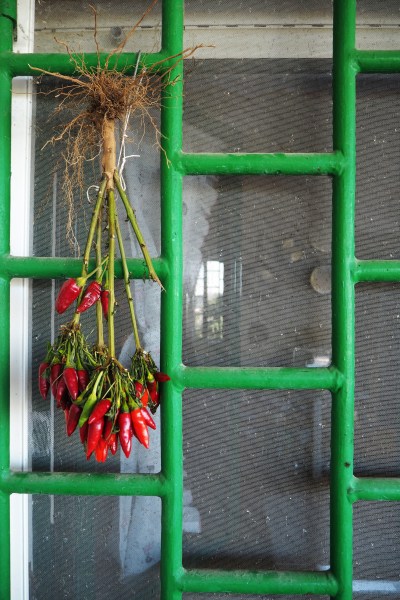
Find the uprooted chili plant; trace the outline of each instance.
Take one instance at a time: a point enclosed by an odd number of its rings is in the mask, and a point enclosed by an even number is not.
[[[54,143],[61,140],[65,142],[64,160],[65,164],[63,190],[69,213],[67,234],[71,234],[74,215],[74,197],[83,187],[83,164],[100,147],[100,178],[94,184],[98,189],[85,246],[80,277],[66,280],[60,290],[56,303],[56,311],[61,314],[74,307],[73,318],[63,326],[55,342],[50,346],[39,368],[39,389],[44,400],[52,392],[58,407],[64,411],[68,437],[78,428],[88,460],[93,453],[97,461],[105,462],[109,451],[115,455],[119,443],[126,456],[130,455],[133,437],[149,448],[149,428],[156,428],[150,412],[155,412],[159,404],[159,384],[169,380],[169,376],[159,371],[150,354],[141,345],[130,284],[129,273],[116,203],[121,201],[144,258],[150,279],[162,287],[153,265],[133,208],[124,188],[117,164],[116,124],[120,123],[124,132],[134,114],[153,126],[159,144],[160,135],[150,111],[159,105],[163,88],[170,83],[168,70],[159,76],[160,63],[146,68],[137,63],[133,75],[128,75],[126,69],[118,70],[118,59],[126,42],[155,3],[153,3],[122,42],[101,64],[96,32],[96,13],[93,8],[98,61],[94,68],[86,66],[84,56],[76,56],[65,45],[76,74],[72,76],[40,70],[42,74],[54,76],[64,83],[55,92],[59,100],[58,111],[63,111],[72,105],[79,111],[50,141]],[[115,263],[117,245],[121,259],[125,291],[136,348],[128,370],[117,359],[115,339]],[[90,347],[81,328],[80,315],[90,308],[96,312],[97,338],[95,345]],[[192,54],[195,49],[189,49],[173,59],[180,60]],[[89,273],[89,262],[94,253],[96,268]]]

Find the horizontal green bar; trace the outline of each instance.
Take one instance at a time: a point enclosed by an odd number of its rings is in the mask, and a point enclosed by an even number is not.
[[[355,59],[359,72],[364,73],[395,73],[400,72],[400,51],[378,50],[380,51],[368,50],[356,50],[355,55]]]
[[[238,389],[324,389],[336,391],[342,386],[342,377],[340,373],[335,367],[323,368],[262,367],[187,367],[182,365],[174,374],[174,381],[184,388],[215,388]]]
[[[81,275],[82,264],[82,260],[74,258],[25,257],[3,256],[0,259],[0,273],[10,277],[23,278],[54,278],[75,277]],[[137,279],[148,278],[148,271],[144,260],[138,259],[127,259],[128,267],[131,277]],[[165,279],[167,272],[167,263],[161,258],[156,258],[152,260],[158,276],[161,280]],[[116,260],[115,272],[116,278],[123,278],[122,265],[120,260]],[[95,262],[92,260],[89,264],[89,272],[95,268]]]
[[[104,473],[79,473],[61,472],[57,473],[43,472],[10,472],[1,474],[0,481],[0,491],[7,493],[30,494],[50,494],[78,495],[147,496],[164,496],[167,491],[167,482],[162,475],[134,474],[135,475]]]
[[[396,260],[356,260],[353,270],[353,280],[356,282],[374,282],[382,281],[393,282],[400,281],[400,261]]]
[[[332,175],[339,174],[342,170],[344,163],[343,155],[337,151],[331,153],[318,153],[289,154],[285,153],[267,154],[251,154],[230,153],[224,154],[220,153],[187,154],[183,153],[172,161],[185,175],[305,175]]]
[[[309,594],[335,596],[338,590],[337,582],[330,572],[296,572],[274,571],[269,572],[241,571],[220,571],[203,569],[205,570],[196,570],[184,571],[179,580],[178,584],[183,592],[247,594]]]
[[[366,478],[358,478],[354,477],[353,483],[348,492],[349,499],[353,502],[358,500],[377,501],[400,501],[400,478],[382,478],[378,477]]]
[[[76,66],[67,53],[63,52],[57,53],[42,54],[36,53],[4,53],[0,54],[0,64],[6,64],[12,76],[34,76],[40,74],[30,68],[33,67],[52,72],[57,72],[67,75],[73,75],[76,71]],[[123,70],[128,74],[132,74],[134,70],[137,58],[137,53],[123,53],[114,55],[109,58],[109,69],[115,68],[120,71]],[[141,64],[148,67],[161,63],[158,67],[160,71],[167,69],[171,66],[171,61],[167,60],[169,52],[161,52],[159,53],[150,54],[142,53],[140,60]],[[84,53],[85,64],[87,68],[97,68],[98,60],[103,67],[109,56],[107,53],[100,53],[99,58],[96,53]],[[83,54],[75,54],[74,56],[80,65]]]

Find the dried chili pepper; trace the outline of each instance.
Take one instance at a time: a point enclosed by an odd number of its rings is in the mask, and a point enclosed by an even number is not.
[[[86,280],[85,278],[80,277],[78,278],[71,278],[65,281],[62,286],[57,297],[55,305],[56,311],[61,314],[77,299]]]
[[[170,380],[170,377],[165,373],[161,372],[157,371],[159,372],[154,373],[154,379],[158,382],[165,382]]]
[[[39,365],[38,376],[38,383],[39,391],[43,399],[46,400],[50,386],[50,382],[48,376],[45,374],[49,366],[49,362],[43,362]]]
[[[106,441],[105,441],[103,437],[101,437],[98,442],[95,452],[96,461],[99,462],[105,462],[107,457],[109,447]]]
[[[78,396],[79,391],[78,386],[78,377],[76,369],[72,367],[66,367],[63,372],[63,378],[68,389],[70,396],[75,401]]]
[[[131,411],[130,414],[132,422],[134,432],[140,443],[147,448],[149,447],[149,436],[145,419],[139,407]]]
[[[113,420],[109,418],[108,417],[105,421],[104,431],[103,434],[103,438],[108,442],[112,433],[113,424]]]
[[[67,423],[67,435],[70,437],[75,430],[78,424],[79,420],[82,410],[82,408],[73,404],[72,404],[69,410],[69,417]]]
[[[144,419],[146,425],[154,430],[156,429],[156,424],[151,416],[145,407],[143,407],[140,409]]]
[[[89,425],[94,421],[101,418],[102,417],[107,413],[111,406],[111,400],[108,398],[103,398],[97,403],[95,407],[91,413],[88,421]]]
[[[79,433],[80,439],[83,445],[87,440],[88,430],[88,422],[86,421],[83,426],[82,425],[79,429]]]
[[[104,424],[104,417],[95,421],[88,426],[87,445],[86,456],[88,460],[91,455],[95,450],[97,446],[102,435]]]
[[[131,418],[129,412],[120,412],[118,417],[119,433],[119,438],[122,450],[127,458],[129,457],[131,451],[132,445],[132,441],[130,432],[131,430]]]
[[[99,300],[101,292],[101,284],[96,281],[94,281],[89,284],[79,305],[76,310],[77,313],[81,313],[85,311],[92,306]]]
[[[109,439],[108,444],[109,447],[112,454],[115,455],[118,449],[118,438],[116,433],[112,433]]]
[[[63,367],[64,366],[60,363],[56,363],[51,366],[50,375],[50,383],[53,396],[55,398],[56,396],[59,379],[62,373]]]
[[[103,313],[105,319],[108,320],[109,304],[109,290],[107,289],[103,289],[100,294],[100,299],[102,307]]]
[[[68,395],[68,390],[65,382],[63,378],[60,378],[58,382],[55,398],[57,406],[60,407],[62,406],[64,400]]]
[[[79,369],[77,370],[78,384],[79,392],[81,392],[85,390],[89,382],[89,373],[84,369]]]

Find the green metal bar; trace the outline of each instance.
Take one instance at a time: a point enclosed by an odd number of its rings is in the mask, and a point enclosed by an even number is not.
[[[0,256],[0,271],[10,278],[15,277],[21,278],[25,277],[41,279],[48,279],[80,276],[82,267],[82,260],[73,258],[27,257],[17,257],[5,255],[7,256]],[[128,268],[130,273],[130,277],[138,279],[149,278],[148,274],[148,270],[144,261],[140,259],[127,259]],[[161,280],[165,279],[167,272],[167,263],[161,258],[152,259],[157,273]],[[122,264],[118,259],[115,264],[115,273],[116,277],[122,279],[123,275]],[[94,260],[89,261],[89,271],[94,270],[96,265]]]
[[[73,75],[76,71],[74,63],[66,52],[44,54],[36,53],[19,53],[3,52],[0,56],[0,60],[8,64],[10,71],[13,76],[34,76],[40,74],[31,68],[41,69],[52,72],[58,72],[65,75]],[[122,54],[112,56],[109,60],[109,66],[111,69],[115,68],[120,71],[124,70],[128,75],[134,73],[137,57],[137,53],[120,53]],[[150,54],[142,53],[140,61],[144,66],[151,67],[157,63],[162,63],[157,66],[157,70],[163,71],[171,67],[171,61],[167,60],[169,55],[164,52],[159,53]],[[96,53],[85,53],[84,57],[86,67],[91,68],[96,68],[98,64],[98,57]],[[100,53],[99,58],[100,66],[104,66],[108,57],[108,53]],[[82,59],[83,55],[77,54],[73,54],[79,64]]]
[[[0,133],[1,155],[0,178],[0,255],[10,253],[10,188],[11,166],[11,77],[9,73],[7,64],[0,62]],[[10,411],[9,407],[10,395],[10,347],[9,343],[10,335],[10,284],[8,279],[0,268],[0,304],[2,308],[0,314],[0,326],[3,341],[0,365],[0,475],[8,470],[10,465]],[[10,499],[8,493],[0,491],[0,598],[7,600],[11,595],[10,580]],[[11,50],[13,38],[13,20],[2,11],[0,18],[0,52]]]
[[[400,261],[396,260],[358,260],[354,262],[353,273],[353,280],[356,282],[370,281],[379,282],[395,282],[400,281]]]
[[[203,569],[205,570],[192,570],[183,572],[179,581],[179,585],[184,592],[198,592],[244,594],[310,594],[335,596],[338,590],[338,585],[332,574],[328,572],[296,572],[272,571],[268,572],[244,571],[218,571]]]
[[[275,367],[269,368],[261,367],[257,368],[241,367],[193,367],[179,366],[174,373],[174,382],[184,388],[215,388],[238,389],[325,389],[333,391],[339,390],[344,380],[341,374],[335,367],[325,368],[284,368]]]
[[[382,50],[378,51],[370,50],[356,50],[353,55],[353,59],[360,73],[396,73],[400,72],[400,51],[392,51]]]
[[[177,160],[177,164],[182,172],[187,175],[232,175],[236,174],[241,175],[330,175],[339,174],[344,166],[344,158],[340,152],[333,153],[307,154],[286,154],[282,153],[272,154],[241,154],[237,153],[227,154],[210,153],[198,154],[181,154]]]
[[[0,482],[0,490],[5,493],[32,494],[48,494],[116,496],[164,496],[169,486],[162,475],[97,473],[77,473],[63,472],[57,473],[51,472],[8,472],[1,475]]]
[[[345,157],[345,166],[341,174],[335,176],[333,182],[332,263],[332,362],[343,375],[343,386],[333,395],[332,406],[331,456],[331,498],[330,502],[331,524],[331,569],[338,583],[337,600],[352,600],[352,506],[347,493],[352,481],[354,422],[354,352],[355,336],[354,317],[355,307],[352,268],[354,261],[355,178],[356,172],[355,147],[356,115],[356,70],[352,61],[355,44],[356,0],[335,0],[333,18],[333,148]]]
[[[168,265],[168,273],[165,283],[166,293],[162,293],[161,318],[161,338],[163,342],[161,350],[161,369],[168,373],[173,373],[182,362],[182,331],[183,245],[182,222],[182,176],[177,167],[175,157],[181,152],[182,146],[183,90],[183,62],[179,61],[169,76],[174,84],[167,87],[163,93],[161,117],[161,128],[164,152],[161,152],[161,236],[162,254]],[[169,382],[165,386],[162,409],[161,430],[162,471],[169,484],[168,493],[163,499],[162,506],[161,563],[161,600],[181,600],[182,594],[177,585],[177,580],[182,571],[183,485],[182,396],[181,392]],[[183,50],[183,0],[162,0],[162,49],[171,55],[178,54]]]
[[[400,501],[400,478],[382,478],[378,477],[368,478],[358,478],[354,477],[352,484],[348,491],[350,501],[353,502],[360,500],[373,501]]]

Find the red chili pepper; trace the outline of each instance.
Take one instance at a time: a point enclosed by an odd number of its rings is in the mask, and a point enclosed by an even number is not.
[[[45,373],[49,366],[49,363],[43,362],[39,365],[38,378],[38,384],[39,390],[43,400],[46,400],[50,386],[49,378],[45,374]]]
[[[57,389],[60,377],[63,369],[63,365],[60,363],[56,363],[51,366],[50,375],[50,383],[53,396],[55,398],[57,393]]]
[[[84,278],[71,278],[64,282],[59,292],[55,305],[56,311],[61,314],[77,299],[85,282]]]
[[[56,401],[57,407],[61,407],[65,399],[68,395],[68,392],[66,384],[63,378],[60,378],[58,382],[55,399]]]
[[[127,458],[129,457],[131,450],[132,446],[132,442],[130,433],[131,427],[131,418],[129,412],[120,412],[118,417],[119,433],[119,438],[122,450]]]
[[[61,399],[60,404],[62,409],[64,410],[67,408],[69,409],[71,406],[71,401],[67,393]]]
[[[101,292],[101,284],[96,281],[94,281],[89,284],[79,305],[76,310],[77,313],[81,313],[85,311],[93,305],[99,300]]]
[[[65,382],[71,397],[75,401],[78,396],[79,392],[78,383],[78,377],[76,369],[71,367],[66,367],[63,372],[63,378]]]
[[[106,418],[105,423],[103,435],[103,437],[106,441],[108,444],[111,435],[112,433],[113,424],[113,420],[109,418]]]
[[[110,437],[108,443],[108,445],[112,454],[115,455],[118,449],[118,438],[116,433],[112,433]]]
[[[83,445],[87,440],[88,432],[88,422],[86,421],[83,426],[79,428],[79,431],[80,439]]]
[[[107,289],[103,289],[100,294],[100,299],[102,307],[103,313],[105,319],[108,320],[109,304],[109,290]]]
[[[144,419],[146,425],[154,430],[156,429],[156,424],[153,419],[149,413],[146,408],[143,407],[140,409]]]
[[[147,449],[149,446],[149,436],[146,423],[140,408],[136,408],[130,412],[134,432],[140,443],[144,445]]]
[[[86,389],[90,379],[89,374],[86,370],[82,369],[78,369],[80,370],[77,370],[78,384],[79,392],[85,391],[83,390]]]
[[[99,401],[96,405],[89,418],[89,425],[96,420],[97,420],[103,417],[107,413],[111,406],[111,400],[107,398],[103,398],[103,399]]]
[[[91,455],[95,450],[102,435],[104,424],[104,417],[95,421],[88,426],[87,447],[86,456],[88,460]]]
[[[155,374],[154,372],[154,377],[157,382],[165,382],[170,380],[170,377],[166,374],[162,372],[156,372]]]
[[[65,421],[67,425],[69,418],[69,414],[70,408],[68,407],[63,409],[64,411]]]
[[[77,427],[82,410],[82,408],[77,406],[73,403],[69,411],[69,417],[67,423],[67,435],[70,437]]]
[[[109,449],[107,442],[101,437],[95,450],[95,455],[97,463],[98,462],[105,462],[107,457],[108,451],[108,447]]]
[[[148,384],[148,388],[150,396],[151,402],[151,411],[154,413],[159,405],[160,401],[159,393],[158,388],[158,384],[155,380],[154,382],[149,382]]]
[[[136,381],[134,382],[135,392],[136,398],[138,398],[144,406],[147,406],[149,398],[149,394],[147,389],[143,385],[140,381]]]

